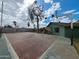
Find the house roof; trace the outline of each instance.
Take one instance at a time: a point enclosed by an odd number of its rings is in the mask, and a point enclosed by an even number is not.
[[[66,26],[71,26],[71,23],[67,23],[55,22],[50,22],[48,26],[46,27],[49,27],[51,25],[58,25],[68,27]],[[74,27],[79,26],[79,22],[74,22],[73,25],[76,26]]]
[[[78,21],[75,23],[79,23],[79,19]]]

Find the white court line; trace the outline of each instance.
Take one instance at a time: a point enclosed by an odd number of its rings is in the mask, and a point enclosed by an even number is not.
[[[8,49],[11,55],[11,58],[14,59],[19,59],[19,57],[15,51],[11,44],[6,36],[6,34],[3,34],[3,36],[5,39],[7,43]]]

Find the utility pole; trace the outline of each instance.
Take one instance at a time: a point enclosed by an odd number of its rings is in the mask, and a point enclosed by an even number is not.
[[[71,20],[71,45],[73,45],[73,20]]]
[[[2,26],[3,14],[3,2],[2,0],[2,4],[1,8],[2,6],[1,11],[1,19],[0,30],[0,38],[2,35]]]
[[[1,13],[1,26],[2,28],[3,16],[3,2],[2,0],[2,4]]]
[[[70,18],[68,19],[71,19],[70,27],[71,33],[70,37],[71,43],[72,46],[73,44],[73,19],[72,21],[71,16],[74,14],[72,13],[66,13],[68,14],[64,14]]]

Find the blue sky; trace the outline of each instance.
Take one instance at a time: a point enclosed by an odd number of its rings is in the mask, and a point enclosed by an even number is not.
[[[71,10],[75,10],[74,13],[77,12],[79,12],[79,0],[54,0],[54,2],[59,2],[61,6],[61,10],[58,11],[58,15],[63,15],[63,12]],[[44,3],[44,0],[37,0],[38,2],[44,6],[44,10],[45,10],[51,7],[51,4],[49,3]],[[76,15],[76,13],[73,17],[72,15],[72,18],[79,19],[79,14]]]
[[[77,11],[75,12],[79,12],[79,0],[65,0],[61,1],[61,3],[62,11],[71,10],[73,9]],[[79,19],[79,13],[78,15],[74,15],[73,18],[78,19]]]
[[[62,2],[61,0],[61,5],[63,10],[65,10],[76,9],[78,12],[79,10],[79,0],[63,0]]]

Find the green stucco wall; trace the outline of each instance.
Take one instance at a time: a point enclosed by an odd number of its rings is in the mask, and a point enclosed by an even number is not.
[[[73,30],[73,38],[79,38],[79,27],[74,27]],[[65,37],[66,37],[70,38],[72,34],[72,33],[69,27],[65,27]]]
[[[64,32],[65,33],[64,31],[64,27],[62,26],[56,25],[52,25],[50,26],[51,30],[51,33],[57,35],[61,36],[65,36]],[[59,28],[59,33],[56,33],[54,28],[57,27]]]
[[[72,35],[70,27],[66,26],[68,27],[66,27],[62,25],[63,26],[56,24],[51,24],[50,26],[51,30],[51,34],[62,36],[69,38],[71,38],[71,34]],[[77,26],[76,25],[73,29],[73,38],[79,38],[79,27]],[[55,27],[59,27],[60,29],[59,33],[55,33],[54,30]]]

